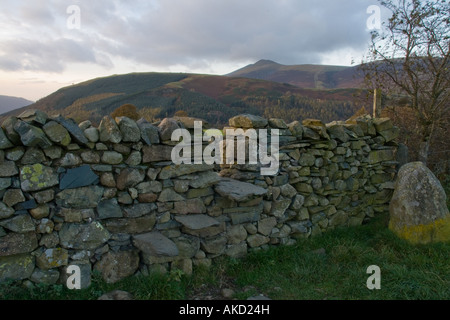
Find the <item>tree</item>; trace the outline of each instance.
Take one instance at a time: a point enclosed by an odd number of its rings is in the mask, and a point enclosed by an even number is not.
[[[415,124],[421,138],[419,145],[418,160],[426,164],[430,151],[431,143],[438,128],[448,126],[450,109],[450,72],[450,7],[446,0],[381,0],[381,5],[390,10],[392,15],[379,31],[373,31],[369,55],[361,67],[366,79],[371,85],[372,89],[379,88],[386,94],[408,97],[409,106],[414,113]]]
[[[111,116],[114,120],[116,117],[120,117],[124,116],[134,120],[139,120],[140,116],[137,110],[137,107],[132,104],[125,104],[115,109],[111,114]]]

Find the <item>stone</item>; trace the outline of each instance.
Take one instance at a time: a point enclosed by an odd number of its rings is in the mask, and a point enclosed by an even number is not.
[[[48,118],[47,114],[39,110],[35,109],[28,109],[30,110],[26,110],[19,115],[18,118],[28,123],[34,123],[41,126],[45,124]]]
[[[154,226],[156,222],[156,214],[153,214],[135,218],[117,219],[105,220],[105,226],[110,232],[115,233],[123,233],[136,234],[150,231]]]
[[[242,114],[229,119],[229,124],[231,127],[240,128],[263,128],[267,126],[268,124],[268,120],[259,116],[248,114]]]
[[[174,119],[168,118],[164,118],[158,126],[160,140],[163,141],[171,140],[172,133],[176,130],[181,128],[181,127],[178,122]]]
[[[47,160],[43,151],[37,148],[28,148],[24,153],[23,157],[21,159],[21,164],[26,165],[40,163],[44,162]]]
[[[73,273],[73,271],[69,272],[68,267],[72,266],[76,266],[79,267],[80,271],[80,289],[86,289],[90,287],[91,283],[91,264],[87,262],[76,261],[72,261],[71,260],[70,265],[62,267],[60,279],[60,283],[66,284],[68,279]]]
[[[13,161],[2,161],[4,162],[0,163],[0,177],[10,177],[14,176],[19,173],[18,169],[16,165]]]
[[[25,148],[21,146],[17,146],[6,151],[6,159],[9,160],[13,161],[17,161],[21,159],[25,152]]]
[[[172,161],[171,156],[172,148],[171,146],[163,145],[153,145],[149,146],[144,146],[143,149],[143,156],[142,160],[143,164],[153,162],[168,161]]]
[[[185,227],[192,230],[198,230],[207,228],[213,226],[217,226],[221,223],[215,219],[207,215],[201,214],[193,214],[191,215],[179,216],[175,216],[175,220],[179,222]]]
[[[42,234],[50,234],[53,232],[54,228],[54,223],[53,221],[46,218],[44,218],[40,220],[40,222],[36,228],[36,232]]]
[[[38,268],[35,268],[31,276],[30,275],[30,280],[35,283],[40,284],[53,285],[57,283],[60,277],[60,273],[58,270],[54,269],[42,270]]]
[[[329,226],[332,227],[341,226],[345,225],[348,221],[348,213],[344,211],[340,210],[339,210],[329,218]]]
[[[9,256],[32,252],[34,250],[38,247],[38,241],[36,235],[36,233],[32,232],[28,232],[26,233],[10,233],[0,238],[0,257],[5,256]]]
[[[8,138],[4,132],[3,129],[0,128],[0,150],[2,150],[10,148],[14,146],[10,140]]]
[[[130,168],[126,168],[122,170],[118,176],[116,181],[116,185],[119,190],[124,190],[135,186],[142,182],[145,178],[146,174],[144,170],[142,169]]]
[[[373,124],[378,132],[380,132],[391,129],[393,126],[393,124],[390,118],[374,118],[373,120]]]
[[[399,170],[394,192],[389,207],[390,214],[389,229],[402,238],[414,243],[419,243],[442,242],[450,241],[450,214],[446,202],[446,194],[438,179],[434,175],[422,162],[413,162],[404,165]]]
[[[302,124],[298,121],[293,121],[287,125],[289,130],[290,130],[291,134],[299,139],[302,139],[303,133],[303,128]]]
[[[126,301],[129,300],[133,300],[133,295],[130,293],[125,291],[119,290],[115,290],[104,294],[97,299],[100,300],[122,300]]]
[[[5,193],[3,197],[3,203],[10,207],[12,207],[18,203],[26,201],[26,200],[21,189],[8,189]],[[0,215],[1,217],[1,213]]]
[[[172,165],[164,167],[160,172],[158,178],[162,180],[165,179],[169,179],[198,172],[199,172],[211,170],[215,167],[213,165],[203,164],[182,164],[178,165]]]
[[[135,121],[127,117],[123,116],[124,117],[116,117],[115,120],[117,124],[122,135],[122,141],[125,142],[136,142],[140,141],[141,136],[139,127]]]
[[[262,201],[258,206],[252,207],[241,207],[227,208],[223,209],[223,213],[228,215],[231,220],[233,225],[249,222],[255,222],[259,220],[264,208]]]
[[[89,141],[89,142],[96,143],[98,142],[100,138],[99,131],[97,128],[92,127],[85,129],[83,132],[86,137]]]
[[[29,278],[33,272],[35,268],[35,258],[30,254],[19,254],[19,255],[0,257],[0,282],[8,280],[21,280]]]
[[[117,198],[112,198],[114,199],[103,200],[99,202],[97,208],[98,218],[101,219],[118,218],[122,218],[123,216],[122,210],[118,203]]]
[[[142,156],[140,152],[138,151],[133,151],[128,157],[125,163],[130,166],[138,166],[140,163],[141,165],[142,157]]]
[[[60,242],[61,246],[67,249],[76,249],[87,250],[94,249],[98,247],[103,244],[110,239],[110,235],[109,231],[102,226],[99,222],[93,222],[88,224],[68,223],[64,223],[59,233]]]
[[[15,210],[7,206],[4,202],[0,202],[0,219],[4,219],[8,218],[14,214]]]
[[[336,121],[333,122],[326,125],[327,129],[330,134],[331,139],[336,139],[340,141],[345,143],[345,142],[349,141],[350,137],[347,133],[344,125]]]
[[[277,221],[275,217],[271,217],[260,220],[258,223],[258,232],[263,235],[268,236],[272,233],[272,229],[277,225]]]
[[[240,243],[246,239],[247,237],[247,232],[243,225],[234,225],[236,226],[231,226],[227,231],[226,235],[228,240],[227,243],[230,244],[236,244]]]
[[[53,120],[57,122],[63,126],[69,133],[74,141],[75,142],[82,145],[87,145],[89,142],[82,131],[74,120],[69,118],[65,118],[61,116],[57,116],[59,117],[53,117]]]
[[[200,248],[200,239],[197,237],[186,235],[182,235],[182,236],[172,239],[179,251],[178,257],[184,259],[188,259],[192,258],[196,255]]]
[[[68,258],[69,258],[67,250],[62,248],[51,248],[47,249],[36,256],[36,264],[41,270],[45,270],[60,267],[68,264]]]
[[[281,195],[288,198],[293,198],[297,193],[297,191],[292,185],[288,184],[285,184],[280,187]]]
[[[132,276],[136,272],[139,267],[139,256],[137,250],[128,250],[126,251],[108,252],[101,257],[100,261],[97,262],[94,267],[94,270],[99,271],[106,283],[115,283],[127,277]]]
[[[368,163],[370,164],[374,164],[385,161],[391,161],[395,159],[394,152],[392,149],[383,149],[379,150],[374,150],[369,153],[368,159]]]
[[[60,192],[56,195],[56,202],[58,206],[69,208],[81,208],[79,209],[88,208],[96,208],[103,195],[104,190],[102,187],[95,185],[97,186],[90,186],[73,189],[67,189]]]
[[[271,209],[270,214],[271,215],[275,217],[279,218],[283,217],[285,212],[289,207],[291,204],[292,200],[290,199],[284,199],[280,200],[275,200],[273,201]]]
[[[60,190],[79,188],[99,183],[99,178],[91,169],[89,165],[83,165],[83,166],[67,170],[66,172],[61,175],[60,182]]]
[[[222,196],[234,201],[239,202],[244,202],[249,200],[255,197],[263,196],[267,193],[267,189],[248,183],[235,180],[227,178],[221,178],[218,183],[214,187],[215,191]]]
[[[135,218],[153,213],[157,208],[156,204],[152,203],[137,203],[132,206],[123,208],[124,216],[124,217],[129,218]]]
[[[72,153],[68,152],[70,153],[66,153],[62,159],[61,158],[60,165],[62,167],[73,167],[78,166],[82,164],[82,160],[81,157],[76,154]]]
[[[42,204],[34,208],[29,210],[29,212],[34,219],[39,220],[48,217],[50,213],[50,209],[48,205],[46,204]]]
[[[148,145],[156,144],[160,144],[159,132],[157,127],[148,122],[144,119],[143,118],[137,121],[138,128],[139,127],[142,140]]]
[[[1,226],[13,232],[20,233],[34,232],[35,230],[35,226],[29,214],[25,213],[23,214],[16,215],[8,219],[2,220],[0,222],[0,226]]]
[[[122,140],[122,135],[119,128],[114,120],[111,116],[104,116],[102,119],[98,128],[99,129],[99,133],[100,141],[103,142],[120,143]]]
[[[71,142],[71,137],[68,131],[61,125],[55,121],[48,121],[43,127],[43,129],[49,139],[53,142],[59,144],[63,146],[68,146]]]
[[[307,167],[313,166],[315,163],[315,156],[309,153],[302,153],[300,157],[299,162],[300,166]]]
[[[43,149],[50,147],[52,143],[47,137],[42,129],[31,125],[23,121],[18,120],[14,126],[14,130],[18,133],[23,144],[28,147],[39,147]]]
[[[179,214],[197,214],[206,213],[206,208],[201,198],[195,198],[193,199],[189,199],[185,201],[179,201],[174,203],[174,211]]]
[[[105,151],[102,156],[101,159],[102,162],[108,164],[115,165],[120,164],[123,160],[123,155],[115,151]]]
[[[284,129],[288,129],[288,127],[284,120],[282,119],[272,118],[268,120],[268,123],[271,128]]]
[[[158,198],[158,201],[162,202],[177,201],[183,201],[185,200],[184,197],[177,193],[172,189],[171,188],[167,188],[163,190],[162,191]]]
[[[11,185],[11,178],[7,177],[9,178],[0,178],[0,191],[1,191],[10,187]]]
[[[146,181],[138,184],[136,187],[139,193],[160,193],[162,190],[162,183],[158,181]]]
[[[216,172],[210,171],[206,171],[204,172],[200,172],[194,175],[191,176],[194,178],[189,181],[189,186],[196,189],[202,189],[210,186],[215,184],[221,180],[221,178]]]
[[[33,196],[38,204],[42,204],[50,202],[54,199],[54,190],[50,189],[48,189],[46,190],[37,192],[33,194]]]
[[[98,152],[94,151],[87,151],[81,153],[81,159],[82,159],[84,163],[92,164],[96,164],[100,163],[100,156]]]
[[[213,238],[210,238],[202,239],[201,244],[201,249],[205,252],[211,254],[221,254],[224,252],[227,241],[227,237],[223,236],[220,235]]]
[[[400,129],[397,127],[395,126],[391,128],[386,130],[380,131],[379,133],[385,140],[385,142],[389,142],[395,139],[399,136],[400,133]]]
[[[255,235],[251,235],[247,238],[247,242],[250,248],[260,247],[261,246],[269,242],[270,240],[270,238],[266,236],[259,234],[253,234]]]
[[[151,232],[149,233],[141,234],[133,236],[133,243],[135,247],[147,254],[154,256],[160,256],[173,257],[178,255],[179,251],[175,243],[160,233],[158,232]]]

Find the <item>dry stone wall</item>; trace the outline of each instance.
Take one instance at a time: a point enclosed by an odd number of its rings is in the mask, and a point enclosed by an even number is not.
[[[324,124],[314,119],[287,124],[281,119],[265,119],[250,115],[241,115],[230,119],[230,128],[257,129],[278,129],[280,134],[279,170],[275,176],[261,176],[259,165],[173,164],[170,153],[176,142],[171,141],[172,132],[178,128],[194,129],[194,118],[170,118],[153,125],[142,119],[136,122],[126,117],[115,118],[104,117],[97,129],[88,120],[79,124],[59,116],[51,117],[35,109],[5,120],[0,131],[0,263],[0,283],[9,279],[46,283],[66,283],[68,266],[80,266],[82,287],[89,287],[92,271],[97,270],[107,282],[115,282],[130,275],[177,269],[190,273],[193,265],[209,265],[214,258],[223,255],[242,257],[249,251],[273,245],[294,243],[299,238],[307,238],[337,227],[358,225],[376,214],[387,209],[392,193],[395,168],[396,137],[398,132],[389,119],[358,118],[352,121]]]

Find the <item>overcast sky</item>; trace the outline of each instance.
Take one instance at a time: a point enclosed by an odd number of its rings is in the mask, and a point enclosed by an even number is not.
[[[120,0],[35,0],[0,0],[0,94],[24,97],[31,100],[37,100],[65,86],[97,77],[123,73],[156,71],[225,74],[261,59],[270,59],[282,64],[320,64],[351,65],[352,61],[360,62],[367,49],[370,36],[368,21],[373,15],[367,11],[371,5],[378,5],[378,0],[137,0],[130,1]]]

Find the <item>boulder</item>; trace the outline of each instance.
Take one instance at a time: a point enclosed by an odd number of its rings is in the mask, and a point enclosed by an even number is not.
[[[65,146],[68,146],[71,142],[71,138],[69,132],[60,124],[55,121],[50,121],[44,125],[43,129],[49,139],[55,143]]]
[[[181,128],[181,127],[178,122],[174,119],[168,118],[164,118],[158,126],[159,133],[160,137],[160,140],[163,141],[171,140],[172,133],[177,129]]]
[[[59,181],[57,173],[50,167],[43,166],[42,164],[35,164],[33,165],[25,166],[21,168],[20,173],[21,189],[26,192],[36,191],[47,189],[53,186],[58,185]]]
[[[450,214],[446,202],[446,194],[438,179],[434,175],[422,162],[413,162],[403,165],[399,171],[393,195],[389,206],[390,214],[389,229],[402,238],[414,243],[418,243],[443,242],[450,241]]]
[[[109,116],[104,116],[99,126],[99,133],[100,141],[103,142],[120,143],[122,140],[122,136],[119,128],[114,120]]]
[[[73,119],[67,119],[61,116],[57,116],[52,119],[57,122],[65,128],[69,133],[75,142],[83,145],[87,145],[89,141],[88,140],[84,134],[84,133]]]

